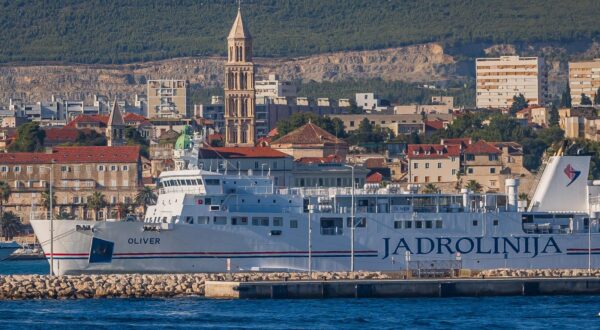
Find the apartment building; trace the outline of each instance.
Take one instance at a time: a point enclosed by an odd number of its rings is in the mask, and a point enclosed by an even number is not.
[[[500,175],[502,171],[502,151],[493,145],[482,140],[480,140],[472,144],[468,145],[464,151],[464,174],[463,181],[466,183],[471,180],[475,180],[482,185],[484,191],[499,191],[502,179]]]
[[[276,98],[283,97],[288,97],[295,98],[297,91],[295,85],[288,81],[280,81],[278,75],[272,74],[268,76],[268,79],[263,80],[259,80],[255,82],[256,99],[265,99],[272,100]]]
[[[149,118],[184,118],[188,116],[188,103],[187,94],[189,85],[187,81],[183,80],[163,79],[159,80],[147,80],[147,112]]]
[[[509,108],[513,101],[513,97],[522,93],[530,105],[531,104],[543,105],[547,94],[547,75],[543,59],[536,57],[502,56],[498,58],[480,58],[476,59],[476,106],[479,108]]]
[[[141,184],[141,167],[140,148],[136,146],[123,146],[115,147],[97,146],[87,147],[56,147],[43,152],[0,153],[0,180],[8,183],[12,192],[8,201],[5,205],[5,210],[14,212],[26,222],[29,221],[32,209],[36,212],[48,212],[44,207],[42,193],[47,192],[52,183],[56,203],[52,214],[67,214],[82,219],[94,219],[94,212],[86,203],[89,196],[98,191],[104,195],[108,206],[99,212],[99,219],[115,217],[114,211],[119,204],[132,204]]]
[[[569,62],[569,84],[572,101],[572,105],[580,105],[581,101],[581,94],[584,94],[589,97],[593,101],[600,86],[600,58],[591,61],[573,62]]]
[[[453,182],[457,181],[457,176],[460,172],[460,147],[456,145],[417,144],[413,145],[408,145],[406,158],[408,162],[408,180],[412,183],[438,183]]]

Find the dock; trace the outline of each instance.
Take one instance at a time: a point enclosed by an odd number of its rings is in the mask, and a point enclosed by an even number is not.
[[[600,278],[594,277],[573,277],[569,278],[515,278],[493,279],[422,279],[400,280],[346,280],[324,281],[272,281],[250,282],[222,281],[205,281],[205,297],[221,299],[307,299],[314,298],[318,299],[327,298],[398,298],[421,297],[470,297],[493,296],[523,296],[546,295],[600,295]]]

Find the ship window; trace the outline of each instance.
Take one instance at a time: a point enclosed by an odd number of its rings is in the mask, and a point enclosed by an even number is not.
[[[321,218],[320,223],[321,235],[342,235],[343,233],[343,219],[341,218]]]
[[[401,229],[402,227],[402,225],[403,221],[396,220],[398,221],[394,221],[394,228],[397,229]]]
[[[197,219],[197,224],[209,224],[209,217],[207,216],[198,216]]]
[[[364,217],[355,217],[355,227],[358,228],[362,228],[366,227],[366,218]],[[346,227],[351,228],[351,217],[348,217],[346,223]]]
[[[499,224],[499,221],[496,219],[493,220],[493,225],[496,226],[500,225]]]
[[[269,218],[267,217],[253,217],[252,220],[252,225],[255,226],[269,226]]]
[[[405,225],[404,228],[408,229],[412,228],[412,222],[410,221],[405,221]]]
[[[223,216],[215,216],[213,219],[213,223],[217,225],[223,225],[227,224],[227,217]]]
[[[283,218],[281,217],[274,217],[273,220],[273,226],[283,226]]]
[[[436,225],[435,226],[437,227],[434,227],[439,229],[443,227],[443,224],[441,220],[437,220],[435,221]]]
[[[433,222],[430,220],[426,220],[425,223],[425,228],[430,229],[433,227]]]
[[[189,185],[193,185],[193,184],[192,180],[188,179],[186,179],[186,184]]]
[[[232,217],[231,223],[233,224],[231,225],[247,225],[248,223],[248,218],[246,217]]]
[[[185,221],[185,223],[189,224],[193,224],[194,222],[193,216],[186,216]]]
[[[219,179],[205,179],[205,183],[206,185],[210,185],[215,186],[213,185],[218,185],[220,184]]]
[[[200,179],[196,179],[196,184],[198,185],[202,185],[202,180]]]
[[[205,198],[204,203],[207,205],[211,205],[211,198]]]
[[[416,221],[415,222],[415,227],[416,229],[420,229],[423,228],[423,221],[418,220]]]
[[[473,226],[478,226],[478,221],[477,220],[473,220],[472,222]]]
[[[163,223],[167,223],[167,217],[163,217],[162,220]]]
[[[290,220],[290,228],[298,228],[298,221],[296,220]]]

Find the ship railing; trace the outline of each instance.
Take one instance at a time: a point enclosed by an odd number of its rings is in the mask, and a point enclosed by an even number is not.
[[[159,194],[172,193],[185,193],[200,194],[205,192],[199,187],[193,186],[174,186],[172,187],[163,187],[159,189]]]
[[[274,190],[273,186],[240,186],[236,187],[236,192],[243,192],[255,194],[260,195],[270,195],[274,194]]]

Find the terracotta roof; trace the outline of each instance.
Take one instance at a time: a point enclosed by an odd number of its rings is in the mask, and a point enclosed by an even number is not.
[[[45,133],[45,141],[60,142],[76,142],[79,132],[76,128],[64,127],[62,128],[48,128],[44,129]]]
[[[336,137],[313,123],[308,123],[280,138],[272,142],[273,145],[289,144],[310,145],[335,144],[341,144],[346,145],[346,142]]]
[[[382,168],[386,167],[385,163],[385,159],[381,158],[368,158],[364,163],[367,168]]]
[[[127,113],[123,116],[123,120],[126,122],[148,122],[148,119],[145,117],[141,115],[133,113]]]
[[[483,154],[501,154],[501,150],[498,149],[498,148],[491,144],[483,140],[480,140],[475,143],[470,145],[465,149],[464,153],[467,154],[474,154],[478,155]]]
[[[104,115],[79,115],[69,122],[65,127],[76,128],[77,128],[79,123],[97,123],[102,127],[106,127],[108,120],[108,116]]]
[[[243,158],[291,158],[289,155],[274,149],[267,147],[218,147],[214,148],[200,148],[199,153],[199,158],[213,159],[218,158],[232,159]]]
[[[373,172],[373,173],[367,176],[366,179],[366,183],[381,183],[383,179],[383,175],[381,173],[377,172]]]
[[[278,134],[278,129],[276,128],[274,128],[268,132],[267,137],[274,137],[278,135],[279,133]]]
[[[452,157],[456,157],[460,156],[460,145],[449,145],[427,144],[414,144],[412,145],[408,145],[407,150],[407,158],[412,159],[438,159]]]
[[[117,146],[113,147],[101,146],[74,146],[72,147],[56,147],[52,149],[52,153],[40,152],[32,152],[0,153],[0,164],[49,164],[53,161],[57,164],[90,163],[133,163],[137,162],[140,156],[140,146]]]
[[[459,145],[466,146],[471,144],[472,143],[472,139],[470,138],[445,138],[444,140],[443,138],[441,144],[446,145]]]
[[[435,130],[439,130],[444,129],[444,121],[438,120],[429,120],[425,121],[426,128],[427,127],[428,127]]]
[[[295,161],[296,163],[307,164],[316,164],[337,163],[342,163],[343,161],[342,157],[341,157],[337,155],[330,155],[326,157],[304,157],[300,158]]]

